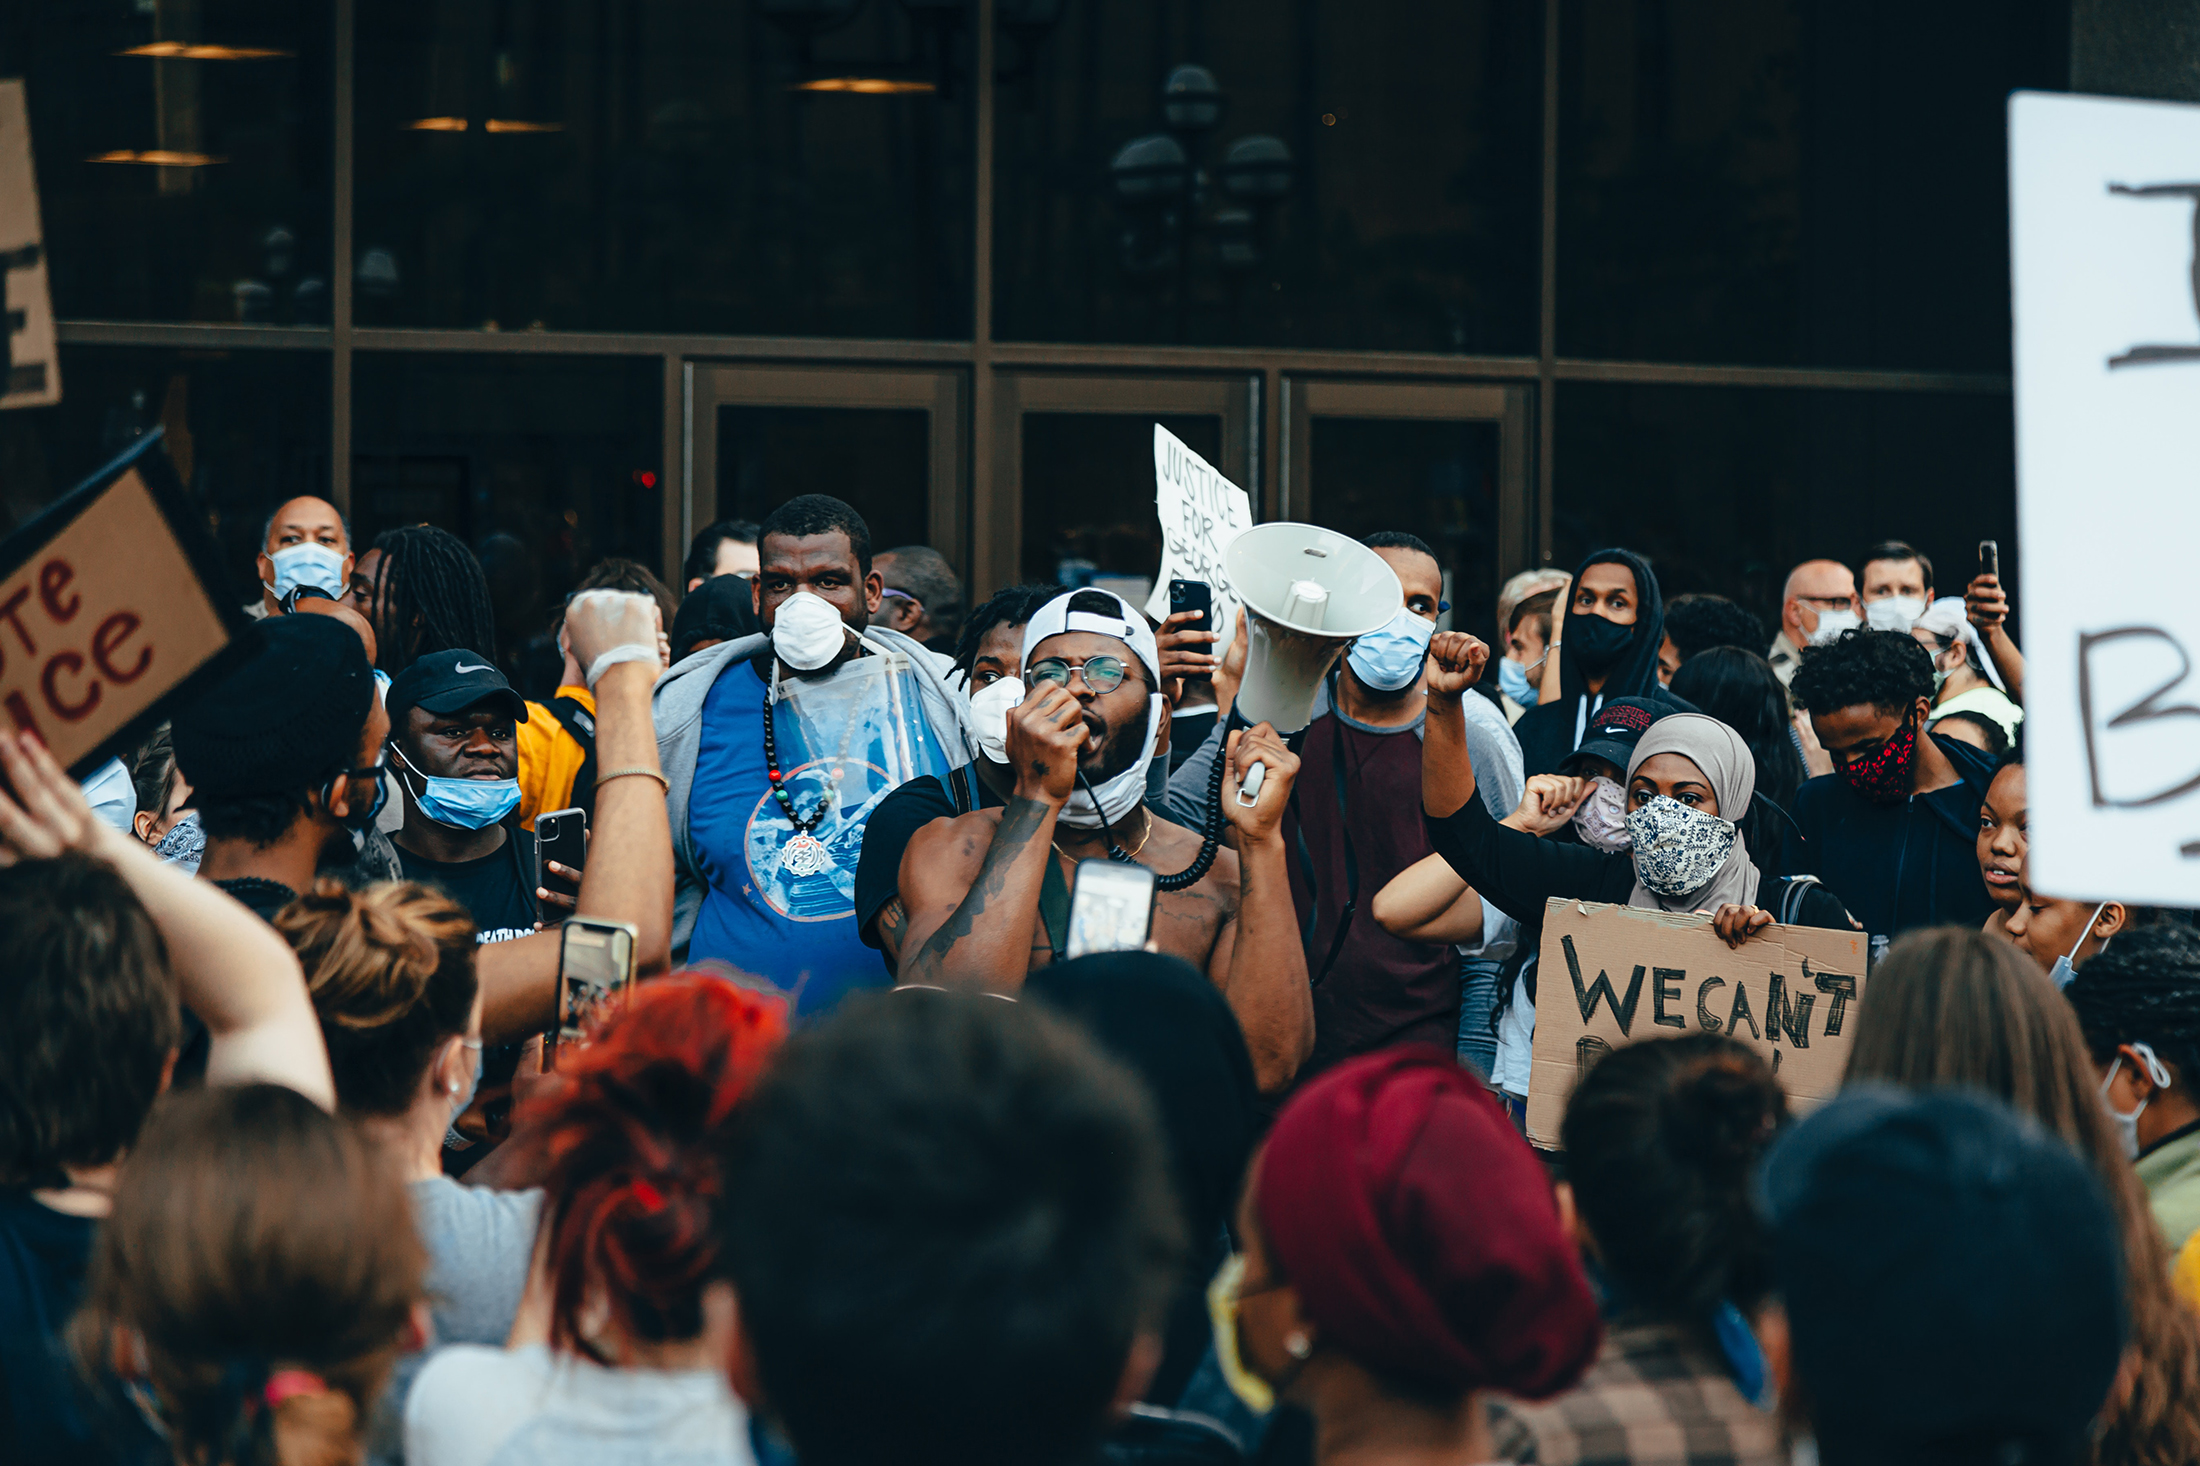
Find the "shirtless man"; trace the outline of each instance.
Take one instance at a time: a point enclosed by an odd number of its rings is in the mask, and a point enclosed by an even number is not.
[[[899,982],[1016,993],[1026,974],[1056,959],[1039,907],[1050,861],[1069,884],[1079,859],[1107,857],[1109,833],[1138,862],[1166,875],[1188,867],[1201,847],[1197,833],[1153,816],[1141,803],[1145,766],[1167,725],[1167,700],[1157,695],[1155,638],[1139,614],[1118,596],[1091,590],[1067,593],[1041,608],[1024,629],[1022,664],[1030,695],[1009,715],[1006,741],[1014,787],[1009,805],[930,823],[909,842],[898,881],[908,913]],[[1313,1046],[1312,1004],[1279,827],[1299,762],[1269,725],[1230,734],[1222,808],[1239,848],[1219,848],[1209,872],[1186,890],[1156,893],[1152,945],[1205,970],[1237,1015],[1263,1092],[1285,1089]],[[1255,762],[1268,767],[1254,806],[1241,805],[1236,792]]]

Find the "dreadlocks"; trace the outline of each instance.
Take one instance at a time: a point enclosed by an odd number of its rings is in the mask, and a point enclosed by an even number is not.
[[[2097,1060],[2106,1061],[2123,1044],[2146,1043],[2189,1083],[2200,1082],[2200,936],[2187,926],[2167,923],[2137,927],[2119,933],[2081,967],[2065,993],[2078,1017],[2089,1049]]]
[[[388,530],[376,537],[372,548],[382,553],[376,575],[375,604],[381,608],[376,632],[382,669],[395,677],[420,655],[461,648],[495,660],[496,630],[486,577],[477,559],[457,537],[430,525],[415,524]]]
[[[967,685],[972,674],[980,643],[991,630],[1004,625],[1014,626],[1026,623],[1039,608],[1063,593],[1064,587],[1052,584],[1023,584],[1009,587],[997,593],[969,615],[955,649],[953,669]]]

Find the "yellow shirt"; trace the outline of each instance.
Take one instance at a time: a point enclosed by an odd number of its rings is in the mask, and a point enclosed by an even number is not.
[[[529,719],[517,726],[518,777],[521,793],[522,828],[532,832],[537,814],[571,807],[575,780],[587,753],[547,706],[528,702]],[[579,703],[593,720],[596,709],[592,693],[583,685],[560,686],[556,695]]]
[[[2200,1231],[2196,1231],[2185,1243],[2179,1252],[2173,1274],[2173,1288],[2191,1307],[2200,1308]]]

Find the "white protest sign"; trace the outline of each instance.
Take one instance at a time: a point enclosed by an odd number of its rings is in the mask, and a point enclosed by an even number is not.
[[[53,404],[60,400],[60,377],[32,157],[25,88],[21,81],[0,81],[0,409]]]
[[[1250,497],[1157,422],[1154,431],[1157,512],[1164,541],[1163,560],[1145,613],[1158,623],[1169,614],[1169,583],[1173,578],[1207,582],[1213,589],[1212,629],[1222,637],[1211,650],[1219,656],[1228,648],[1240,602],[1230,587],[1221,556],[1231,539],[1254,523]]]
[[[2200,605],[2190,562],[2200,531],[2200,288],[2195,258],[2196,210],[2200,210],[2200,107],[2020,92],[2009,103],[2018,478],[2031,880],[2038,892],[2071,899],[2200,906]]]

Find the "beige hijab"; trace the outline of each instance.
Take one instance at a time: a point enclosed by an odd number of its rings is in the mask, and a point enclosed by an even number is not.
[[[1732,824],[1747,813],[1754,795],[1755,759],[1742,737],[1726,724],[1705,714],[1670,714],[1654,722],[1639,740],[1628,765],[1629,781],[1645,760],[1659,753],[1678,753],[1699,768],[1717,800],[1720,818]],[[1755,905],[1759,874],[1738,831],[1729,854],[1706,885],[1678,896],[1659,896],[1637,879],[1628,902],[1629,906],[1678,912],[1715,911],[1723,904]]]

